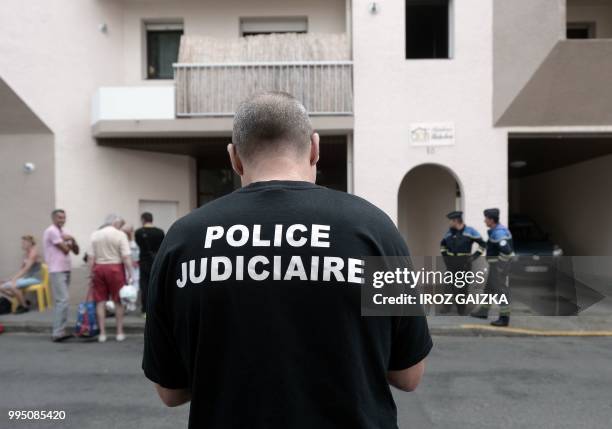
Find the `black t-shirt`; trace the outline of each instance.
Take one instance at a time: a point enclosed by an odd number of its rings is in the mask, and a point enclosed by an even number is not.
[[[149,379],[167,388],[192,390],[189,428],[318,428],[396,428],[396,409],[386,377],[387,371],[405,369],[421,361],[430,351],[432,344],[425,317],[361,317],[359,273],[361,268],[359,257],[387,255],[408,255],[408,249],[393,223],[382,211],[360,198],[305,182],[272,181],[254,183],[205,205],[176,222],[167,234],[153,266],[147,312],[143,369]]]
[[[139,261],[141,265],[150,266],[153,262],[154,258],[158,251],[164,238],[164,231],[159,228],[151,226],[146,226],[135,230],[135,240],[140,250]]]

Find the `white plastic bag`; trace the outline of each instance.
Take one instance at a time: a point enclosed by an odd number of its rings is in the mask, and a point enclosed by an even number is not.
[[[127,311],[134,311],[136,308],[137,299],[138,295],[138,289],[134,286],[130,284],[125,285],[120,289],[119,294],[122,304],[124,305]]]
[[[107,318],[108,316],[109,315],[114,315],[115,311],[115,303],[111,300],[105,302],[105,306],[107,314]]]

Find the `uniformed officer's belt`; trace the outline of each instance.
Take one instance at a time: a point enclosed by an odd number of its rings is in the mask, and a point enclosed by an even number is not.
[[[507,262],[511,261],[513,255],[509,255],[511,256],[490,257],[487,257],[487,261],[490,262]]]

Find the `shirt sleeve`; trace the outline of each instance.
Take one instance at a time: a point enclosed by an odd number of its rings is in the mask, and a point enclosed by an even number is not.
[[[448,252],[446,236],[444,236],[441,241],[440,244],[440,252],[442,256],[447,256]]]
[[[502,228],[497,228],[494,232],[490,240],[492,241],[494,245],[497,249],[497,254],[498,258],[502,261],[509,261],[513,255],[512,241],[512,237],[510,233],[506,230]]]
[[[511,256],[512,254],[512,246],[510,246],[510,241],[508,238],[504,238],[503,240],[499,242],[499,253],[506,256]]]
[[[473,253],[478,256],[485,253],[486,249],[486,244],[479,232],[476,230],[473,231],[473,235],[471,238],[472,242],[478,244],[478,249]]]
[[[425,316],[403,316],[394,318],[394,331],[392,339],[391,355],[388,370],[403,370],[411,367],[423,360],[429,353],[434,345],[429,332],[427,321]]]
[[[49,239],[52,244],[55,245],[62,243],[64,241],[60,232],[57,228],[52,228],[49,232]]]
[[[144,350],[142,368],[147,378],[163,387],[171,389],[186,389],[190,387],[189,377],[184,361],[181,357],[173,329],[173,320],[170,313],[171,309],[166,294],[172,280],[168,276],[168,254],[165,252],[158,257],[153,265],[149,285],[149,293],[147,299],[147,307],[144,340]]]

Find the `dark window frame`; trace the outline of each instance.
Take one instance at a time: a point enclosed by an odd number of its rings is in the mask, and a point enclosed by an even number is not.
[[[150,22],[144,22],[144,39],[145,47],[144,76],[146,80],[170,80],[174,79],[173,73],[167,74],[161,74],[159,63],[159,42],[152,39],[163,35],[173,35],[178,37],[177,56],[172,62],[176,62],[178,58],[178,52],[180,44],[180,39],[184,33],[183,22],[162,23]]]
[[[405,0],[405,59],[410,60],[446,60],[453,59],[454,47],[453,48],[454,38],[454,9],[453,11],[454,4],[453,0]],[[425,8],[438,9],[443,9],[444,14],[443,19],[438,19],[439,28],[442,32],[442,37],[429,41],[433,44],[431,53],[423,53],[429,48],[424,48],[425,44],[411,43],[411,31],[413,31],[412,35],[416,35],[415,39],[420,36],[423,37],[422,30],[417,29],[413,30],[410,27],[412,22],[419,21],[412,18],[411,14],[415,13],[427,14]],[[428,18],[435,22],[435,17]],[[420,13],[415,9],[421,8]],[[428,13],[434,13],[437,11],[433,10]],[[440,51],[436,53],[436,48]],[[431,33],[435,33],[434,29]]]
[[[596,22],[593,21],[589,22],[567,22],[566,27],[566,39],[571,40],[583,40],[596,39],[597,37],[596,26]],[[587,37],[568,37],[571,30],[578,31],[587,31]]]

